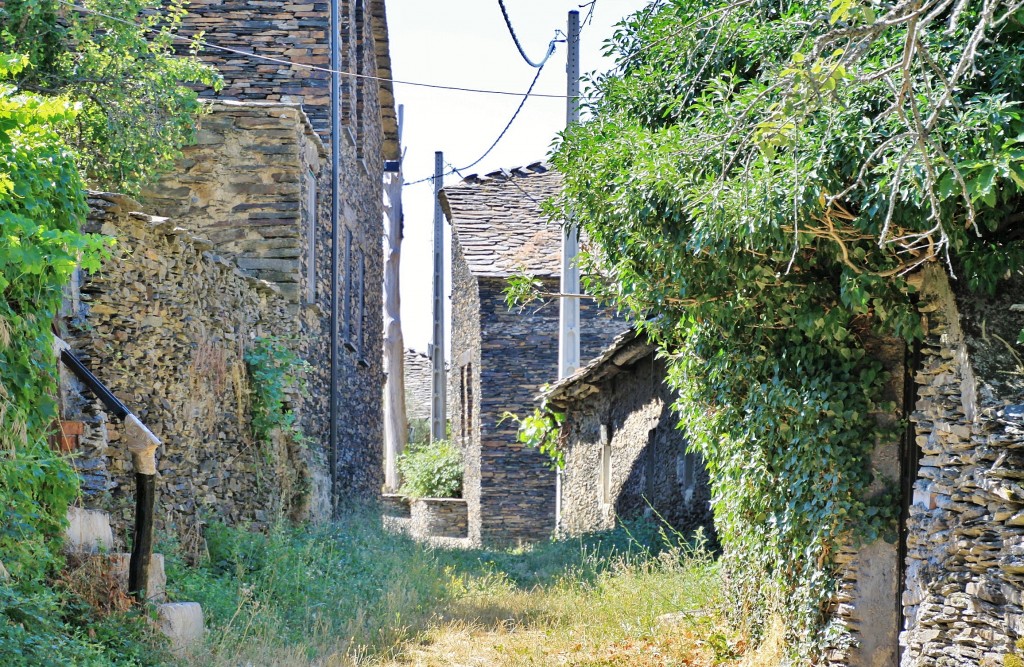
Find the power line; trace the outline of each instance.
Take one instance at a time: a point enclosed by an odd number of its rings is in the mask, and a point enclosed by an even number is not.
[[[554,52],[558,34],[557,29],[555,37],[550,43],[543,59],[538,62],[532,61],[527,55],[518,38],[513,27],[503,0],[497,0],[508,30],[520,54],[526,63],[532,67],[539,69],[543,67],[544,65]]]
[[[504,91],[435,84],[380,77],[296,62],[286,59],[220,45],[204,40],[197,40],[183,35],[173,34],[171,38],[190,44],[197,44],[206,48],[230,53],[260,60],[326,73],[335,73],[359,79],[388,82],[395,84],[449,91],[510,96],[519,96],[523,94],[515,91]],[[58,0],[58,2],[81,13],[92,15],[134,27],[150,33],[159,33],[158,29],[146,27],[132,21],[77,5],[67,0]],[[531,97],[564,99],[567,97],[561,94],[529,93]]]
[[[482,155],[470,164],[460,168],[452,166],[450,170],[442,174],[442,177],[470,169],[486,158],[500,142],[512,125],[524,107],[526,102],[531,96],[531,92],[539,79],[541,73],[543,69],[543,62],[541,66],[537,71],[529,87],[513,115],[497,137]],[[414,185],[432,180],[435,176],[431,176],[417,180],[404,182],[403,186]]]

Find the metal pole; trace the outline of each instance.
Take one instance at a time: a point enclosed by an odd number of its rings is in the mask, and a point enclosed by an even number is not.
[[[338,509],[338,473],[337,469],[339,437],[338,433],[339,351],[339,312],[338,274],[340,258],[339,227],[341,215],[339,174],[340,170],[340,71],[341,67],[340,40],[340,21],[339,0],[330,0],[330,17],[331,81],[330,85],[331,95],[330,111],[331,115],[331,268],[330,348],[329,457],[331,489],[331,508],[332,516]]]
[[[580,366],[580,302],[577,296],[564,296],[559,299],[560,307],[559,348],[559,378],[565,378],[576,372]],[[579,121],[579,11],[570,11],[568,15],[567,38],[567,98],[566,121],[567,127]],[[561,294],[566,295],[576,295],[580,293],[580,280],[579,269],[576,265],[576,258],[579,251],[578,229],[571,218],[563,228],[561,278]],[[562,503],[562,472],[559,468],[556,473],[556,501],[555,505],[556,533],[560,526]]]
[[[443,246],[444,218],[439,199],[439,195],[443,185],[443,152],[435,152],[434,193],[433,264],[433,333],[431,349],[432,375],[431,426],[431,441],[445,440],[447,419],[445,401],[446,395],[444,357],[444,314],[443,291],[444,279]]]

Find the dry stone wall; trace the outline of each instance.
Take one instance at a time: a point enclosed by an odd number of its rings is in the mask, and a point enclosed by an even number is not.
[[[961,665],[1001,665],[1016,639],[1024,635],[1024,475],[1024,377],[1017,337],[1024,324],[1024,285],[1018,277],[1002,285],[997,298],[955,293],[941,268],[926,271],[921,290],[926,331],[917,378],[918,400],[912,417],[922,456],[915,480],[908,530],[908,550],[903,597],[904,628],[902,667]]]
[[[432,386],[431,367],[430,358],[426,355],[407,348],[404,354],[404,372],[406,400],[406,414],[408,420],[430,420]]]
[[[562,483],[562,511],[560,532],[571,535],[615,527],[615,518],[634,518],[655,512],[677,529],[687,532],[700,528],[710,537],[714,535],[708,476],[699,455],[686,452],[686,440],[671,409],[675,397],[665,384],[665,364],[651,352],[626,370],[599,384],[595,394],[568,402],[564,427],[566,460]],[[605,467],[604,456],[610,456]]]
[[[288,303],[288,316],[295,321],[300,355],[310,364],[308,409],[303,416],[303,427],[317,457],[330,462],[330,436],[332,271],[337,273],[339,358],[336,392],[339,397],[338,434],[333,490],[336,501],[377,496],[383,482],[381,441],[383,428],[382,309],[383,254],[380,238],[383,210],[381,180],[372,178],[366,163],[379,165],[380,126],[368,126],[365,141],[379,150],[373,157],[358,158],[351,142],[342,142],[337,266],[333,266],[330,168],[323,145],[301,107],[294,104],[216,101],[201,119],[197,144],[187,148],[177,166],[144,194],[148,206],[212,240],[218,253],[233,260],[247,274],[276,283]]]
[[[230,261],[212,252],[213,244],[168,220],[139,213],[140,204],[120,195],[98,194],[90,197],[89,230],[115,237],[114,256],[95,274],[85,275],[71,288],[65,337],[84,362],[163,442],[158,452],[158,509],[160,521],[183,525],[201,516],[232,522],[267,523],[279,513],[309,517],[310,505],[316,479],[324,477],[308,450],[282,436],[269,443],[255,442],[250,425],[250,386],[242,355],[257,336],[294,337],[296,321],[289,313],[289,304],[276,286],[243,273]],[[106,413],[102,405],[65,373],[61,417],[85,422],[77,466],[84,474],[87,505],[112,511],[119,534],[128,531],[134,492],[133,473],[120,422]],[[296,395],[293,406],[301,413],[303,406]]]
[[[506,410],[522,416],[533,411],[542,385],[556,380],[558,375],[558,304],[554,302],[510,311],[504,300],[505,281],[500,278],[479,278],[477,289],[479,301],[478,324],[469,331],[479,330],[479,362],[473,370],[474,429],[467,436],[467,466],[464,486],[470,513],[470,537],[486,543],[507,543],[548,539],[554,528],[555,475],[547,456],[517,441],[516,426],[507,419],[499,425]],[[595,357],[627,325],[585,299],[581,306],[581,360]],[[541,291],[557,292],[557,280],[546,279]],[[452,383],[459,380],[459,368],[455,367],[451,373]],[[475,354],[475,341],[467,340],[471,354]],[[452,420],[453,433],[460,427],[460,422]],[[453,357],[462,351],[453,347]]]

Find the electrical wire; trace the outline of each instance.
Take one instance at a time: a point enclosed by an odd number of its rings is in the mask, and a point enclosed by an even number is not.
[[[450,170],[441,174],[441,178],[472,168],[486,158],[498,144],[506,134],[524,107],[526,102],[531,96],[531,92],[539,79],[540,75],[543,70],[543,65],[537,71],[528,89],[516,110],[501,132],[483,154],[471,163],[463,167],[459,168],[452,166]],[[429,176],[424,178],[412,181],[407,181],[402,184],[405,186],[414,185],[429,181],[435,178],[435,176]]]
[[[326,73],[335,73],[355,78],[417,87],[460,92],[512,96],[522,96],[521,92],[462,87],[394,79],[363,74],[302,63],[294,62],[290,60],[220,45],[204,40],[198,40],[182,35],[174,34],[171,38],[190,44],[196,44],[209,49],[218,50],[260,60]],[[138,28],[150,33],[160,33],[156,28],[148,28],[132,21],[77,5],[67,0],[58,0],[58,2],[80,13],[91,15]],[[541,98],[567,99],[565,94],[534,93],[530,92],[529,96]],[[555,39],[549,47],[553,51]]]
[[[503,0],[497,0],[508,30],[520,54],[526,63],[532,67],[538,69],[542,68],[547,61],[555,51],[555,44],[557,40],[558,31],[556,31],[556,37],[549,43],[548,48],[543,59],[538,62],[532,61],[527,55],[518,38],[513,27]]]

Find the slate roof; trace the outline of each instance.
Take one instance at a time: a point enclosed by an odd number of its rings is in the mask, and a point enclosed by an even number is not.
[[[638,334],[637,330],[631,327],[617,336],[604,351],[570,376],[553,383],[539,397],[558,407],[566,407],[570,402],[581,400],[598,391],[597,383],[606,381],[625,370],[655,350],[656,346],[646,335]]]
[[[559,277],[561,268],[561,226],[549,221],[539,205],[561,192],[561,176],[544,163],[538,162],[527,166],[493,172],[484,176],[470,175],[457,185],[445,187],[439,195],[443,210],[458,239],[472,274],[479,277],[507,277],[525,270],[529,275],[539,277]]]

